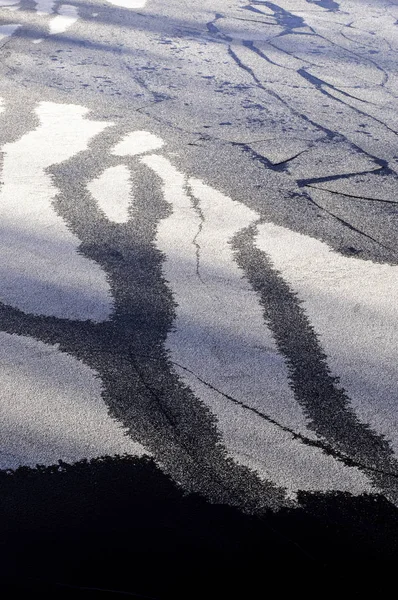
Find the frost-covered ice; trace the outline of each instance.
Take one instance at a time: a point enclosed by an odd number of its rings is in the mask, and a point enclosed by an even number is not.
[[[51,21],[49,27],[50,34],[58,34],[63,33],[69,29],[78,19],[78,9],[76,6],[70,5],[65,4],[60,6],[58,10],[58,14]]]
[[[119,166],[111,167],[107,169],[96,179],[89,183],[88,188],[101,209],[111,221],[118,223],[123,223],[127,221],[129,217],[129,207],[131,199],[131,195],[130,174],[128,169],[124,164]]]
[[[30,338],[0,332],[0,381],[1,385],[0,420],[0,469],[14,469],[22,465],[34,467],[38,464],[50,465],[62,460],[69,463],[106,455],[124,454],[143,455],[143,447],[131,439],[116,420],[110,417],[101,395],[101,382],[96,373],[79,361],[65,353],[59,351],[56,346],[48,345]]]
[[[77,319],[101,321],[108,318],[113,304],[105,274],[98,265],[77,252],[81,242],[68,228],[60,216],[55,213],[52,203],[58,191],[46,169],[69,158],[87,148],[88,141],[111,124],[85,119],[88,110],[80,106],[42,102],[36,110],[40,123],[36,129],[24,135],[18,140],[3,147],[2,187],[0,193],[0,244],[2,259],[0,270],[1,280],[0,301],[31,313]]]

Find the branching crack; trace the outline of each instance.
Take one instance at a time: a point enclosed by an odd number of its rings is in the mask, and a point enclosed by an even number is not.
[[[281,65],[277,63],[268,57],[265,53],[260,50],[255,46],[253,41],[247,40],[243,40],[243,45],[248,48],[259,56],[267,62],[271,64],[280,68],[284,68],[290,70],[294,70],[287,67]]]
[[[343,91],[328,83],[310,74],[305,69],[301,69],[297,70],[297,74],[313,85],[320,93],[342,104],[357,113],[378,123],[395,135],[398,135],[398,132],[392,128],[380,119],[362,110],[347,103],[325,90],[322,86],[326,86],[336,92],[358,101],[369,103]]]
[[[261,82],[253,70],[248,65],[244,64],[233,50],[230,44],[228,47],[228,53],[239,67],[248,73],[259,87],[271,96],[279,101],[284,106],[290,110],[293,115],[303,120],[325,134],[328,139],[334,139],[338,138],[349,143],[354,150],[372,159],[377,164],[385,169],[388,169],[388,162],[366,151],[354,143],[343,134],[333,131],[327,127],[313,120],[305,114],[297,110],[292,106],[278,94],[274,91],[266,88]],[[392,173],[394,172],[390,167],[389,171]],[[335,99],[332,95],[331,97]]]
[[[208,382],[203,379],[190,369],[172,360],[172,364],[194,376],[199,381],[210,389],[221,395],[231,402],[249,411],[283,431],[291,435],[294,439],[299,441],[305,445],[319,449],[327,455],[332,457],[350,467],[355,467],[367,471],[373,472],[394,478],[398,478],[398,473],[390,472],[375,468],[356,461],[346,454],[334,448],[326,442],[315,440],[296,432],[289,427],[283,425],[268,415],[225,393]]]
[[[398,201],[393,200],[389,200],[371,197],[363,196],[352,194],[347,193],[339,191],[331,190],[330,189],[317,186],[318,185],[305,184],[305,186],[316,190],[320,190],[325,191],[331,194],[338,195],[345,197],[369,201],[398,205]]]
[[[368,234],[357,228],[351,224],[347,221],[339,217],[321,205],[316,202],[309,194],[305,194],[305,197],[314,205],[319,209],[323,211],[351,230],[359,234],[377,244],[381,247],[390,252],[395,253],[394,249],[390,248]]]
[[[330,97],[330,95],[326,91],[322,89],[322,86],[328,87],[334,91],[343,95],[347,97],[367,104],[371,104],[375,105],[375,103],[364,100],[353,95],[320,78],[313,75],[309,73],[303,68],[297,70],[297,74],[319,89],[323,93],[324,93]],[[343,102],[339,99],[335,98],[336,101]]]

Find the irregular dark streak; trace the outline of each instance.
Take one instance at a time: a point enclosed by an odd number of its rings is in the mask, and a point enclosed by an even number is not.
[[[114,251],[117,252],[118,252],[118,250]],[[136,110],[140,110],[142,109],[138,109]],[[111,251],[113,252],[112,248]]]
[[[1,45],[0,46],[0,50],[1,50],[6,46],[12,41],[12,36],[9,37],[11,38],[7,40]]]
[[[136,360],[136,357],[130,354],[130,361],[133,365],[136,372],[140,380],[152,398],[154,398],[159,407],[160,412],[163,414],[168,424],[172,429],[176,429],[178,425],[176,421],[171,413],[164,404],[161,399],[154,390],[151,385],[151,383],[147,382],[145,378],[140,369],[139,365]],[[183,443],[182,446],[187,453],[187,455],[190,455],[190,452]]]
[[[136,109],[134,109],[134,112],[139,112],[145,109],[153,106],[153,105],[161,103],[172,99],[170,98],[166,98],[159,100],[155,100],[144,105]]]
[[[206,27],[208,31],[211,35],[229,42],[233,41],[232,40],[232,38],[223,33],[219,30],[215,24],[217,21],[224,18],[224,15],[217,13],[216,13],[214,19],[206,24]]]
[[[317,88],[320,92],[337,101],[343,102],[327,93],[322,87],[323,86],[327,87],[347,97],[357,100],[366,104],[371,104],[375,105],[375,103],[359,98],[345,91],[322,79],[311,74],[304,68],[300,68],[295,72]],[[355,108],[351,106],[346,104],[347,107]]]
[[[179,368],[190,373],[203,384],[235,404],[255,414],[264,420],[275,426],[279,429],[291,435],[295,439],[307,446],[317,448],[321,450],[327,455],[332,457],[340,461],[349,467],[356,467],[365,470],[373,471],[378,474],[387,475],[385,476],[398,478],[398,473],[388,472],[376,469],[370,467],[354,461],[352,458],[343,453],[336,450],[328,444],[318,440],[314,440],[303,435],[286,426],[283,425],[268,415],[249,405],[227,394],[203,379],[190,369],[178,363],[173,361],[173,364]]]
[[[344,47],[331,40],[318,32],[311,26],[307,25],[313,35],[342,50],[351,54],[362,61],[365,60],[369,62],[375,66],[375,68],[383,73],[383,80],[380,87],[384,87],[388,81],[389,77],[388,73],[375,61],[369,57],[365,57],[361,55],[350,49]],[[295,32],[288,29],[286,31],[275,37],[281,37],[287,34],[297,34],[300,32]],[[284,50],[278,49],[295,58],[297,58],[294,54]],[[312,63],[303,59],[298,59],[303,62],[317,66],[315,63]]]
[[[128,71],[134,73],[133,77],[135,82],[144,90],[150,94],[154,100],[151,104],[162,102],[167,100],[171,100],[174,98],[167,94],[158,92],[151,90],[149,86],[141,76],[140,78],[137,74],[136,69],[133,69],[124,59],[123,61],[124,65]],[[140,108],[135,110],[141,110]]]
[[[291,157],[277,163],[272,163],[274,167],[274,168],[281,167],[293,161],[297,158],[303,154],[307,153],[313,145],[313,144],[310,143],[308,148],[300,151]]]
[[[138,366],[137,359],[142,361],[146,364],[148,360],[152,360],[152,356],[138,355],[133,357],[130,353],[130,359],[141,381],[148,392],[155,400],[158,405],[160,410],[163,414],[171,427],[174,431],[178,431],[179,425],[170,413],[170,411],[165,408],[164,401],[153,386],[153,380],[147,382],[146,379],[140,371],[140,367]],[[193,467],[195,467],[198,460],[191,448],[183,439],[179,443],[183,450],[190,459]],[[217,471],[212,474],[213,479],[228,495],[228,488],[222,478],[218,476]],[[173,364],[171,360],[169,365]]]
[[[15,68],[11,67],[7,64],[5,62],[6,59],[10,57],[11,51],[7,52],[6,52],[4,56],[2,54],[0,57],[0,63],[7,69],[8,73],[15,73]],[[14,34],[0,46],[0,50],[2,50],[9,44],[13,41],[13,35],[17,32],[14,32]],[[24,87],[26,87],[26,85],[22,82],[21,82]]]
[[[340,8],[339,4],[333,0],[305,0],[309,3],[312,3],[324,8],[329,12],[339,12]]]
[[[367,152],[342,135],[332,131],[324,127],[313,121],[305,115],[295,110],[277,94],[263,86],[251,68],[244,64],[230,47],[229,53],[238,65],[241,68],[248,72],[252,77],[259,87],[282,102],[292,113],[308,122],[325,133],[327,138],[332,139],[340,138],[348,143],[353,150],[370,158],[380,167],[379,171],[388,174],[396,174],[388,165],[388,161],[382,159]],[[306,195],[307,199],[319,209],[327,214],[351,230],[369,239],[385,249],[389,251],[395,251],[350,224],[316,203],[309,195]],[[251,153],[254,159],[258,160],[268,168],[276,170],[283,170],[285,166],[284,163],[278,165],[274,165],[268,159],[257,153],[249,146],[246,144],[233,143],[245,149],[243,150]],[[373,170],[368,172],[374,173]]]
[[[273,163],[263,155],[255,151],[249,144],[241,142],[230,142],[231,145],[241,148],[245,153],[249,153],[253,159],[258,161],[264,165],[268,169],[278,172],[285,171],[286,169],[286,164],[292,159],[288,159],[279,163]]]
[[[362,62],[365,61],[369,62],[374,65],[377,70],[383,73],[383,80],[380,84],[382,88],[386,85],[389,80],[389,76],[387,72],[375,61],[368,56],[364,57],[364,56],[350,49],[344,47],[333,41],[321,34],[316,32],[313,28],[310,28],[314,33],[316,35],[325,41],[338,48],[354,56]]]
[[[349,37],[343,30],[349,29],[356,30],[362,33],[368,33],[367,31],[362,29],[359,27],[353,26],[355,20],[347,24],[343,25],[339,32],[340,35],[352,44],[359,45],[363,48],[374,49],[374,45],[365,43],[362,39],[360,43],[359,41]],[[380,37],[388,47],[391,52],[395,52],[391,44],[385,37]],[[376,65],[378,64],[374,61]],[[380,65],[378,66],[382,69]]]
[[[277,66],[281,68],[286,68],[288,67],[283,67],[271,59],[264,53],[256,47],[253,41],[249,40],[243,40],[242,42],[243,46],[247,47],[248,48],[254,52],[267,62],[275,66]]]
[[[228,47],[228,53],[232,58],[234,61],[238,66],[240,68],[250,74],[250,75],[257,85],[259,87],[265,91],[269,92],[268,91],[263,85],[254,72],[249,66],[245,65],[233,50],[230,44]],[[271,95],[273,94],[270,91]]]
[[[315,87],[320,93],[337,102],[342,104],[356,113],[377,122],[395,135],[398,135],[398,132],[393,129],[381,120],[368,113],[365,112],[360,109],[349,104],[327,92],[322,86],[326,86],[329,87],[338,93],[362,102],[366,102],[337,88],[330,84],[310,74],[303,68],[298,70],[297,69],[297,74],[301,76]]]
[[[301,155],[309,151],[311,144],[309,144],[309,148],[300,151],[291,157],[279,162],[275,163],[272,162],[264,156],[252,148],[251,143],[259,143],[257,142],[251,142],[247,143],[239,142],[230,142],[230,144],[241,148],[245,153],[249,153],[253,159],[259,161],[272,171],[279,172],[286,171],[286,165],[297,158]]]
[[[277,93],[265,87],[258,78],[252,69],[243,63],[233,50],[230,45],[228,48],[228,53],[240,68],[250,74],[250,75],[256,83],[258,87],[264,90],[268,94],[278,100],[284,106],[294,115],[308,123],[325,134],[328,139],[334,139],[338,138],[350,145],[353,150],[368,157],[381,167],[389,169],[388,161],[380,158],[366,151],[347,138],[346,136],[338,132],[330,130],[330,129],[312,120],[311,118],[295,109]],[[389,170],[393,173],[396,173],[391,169]]]
[[[303,18],[287,11],[281,7],[271,2],[265,1],[260,3],[273,11],[277,23],[285,30],[281,35],[284,33],[294,33],[294,29],[299,28],[306,26],[306,24]]]
[[[345,34],[343,30],[346,29],[357,29],[352,27],[352,24],[346,24],[348,25],[344,25],[340,31],[339,29],[339,34],[344,38],[351,43],[357,44],[358,46],[358,42],[354,39],[351,38]],[[369,45],[362,42],[361,45],[364,48],[370,48],[373,47]]]
[[[252,226],[236,234],[231,242],[237,263],[243,270],[252,287],[257,294],[264,311],[264,319],[273,334],[278,349],[286,359],[291,385],[298,403],[303,409],[309,420],[308,426],[337,451],[349,457],[362,468],[377,486],[393,501],[398,499],[398,485],[388,473],[398,473],[398,463],[389,442],[381,435],[375,433],[368,424],[360,423],[350,405],[350,401],[344,389],[340,387],[339,380],[331,374],[325,354],[297,296],[274,268],[266,255],[255,246],[256,226]]]

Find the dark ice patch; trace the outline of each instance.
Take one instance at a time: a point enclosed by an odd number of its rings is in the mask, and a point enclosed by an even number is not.
[[[335,12],[339,11],[340,7],[338,3],[333,0],[307,0],[308,4],[309,3],[315,4],[321,7],[326,9],[331,12]]]
[[[295,15],[289,12],[277,5],[271,2],[258,2],[254,3],[263,5],[267,7],[273,11],[274,15],[273,15],[277,22],[285,31],[285,33],[289,33],[293,30],[297,28],[305,27],[306,23],[302,17]]]

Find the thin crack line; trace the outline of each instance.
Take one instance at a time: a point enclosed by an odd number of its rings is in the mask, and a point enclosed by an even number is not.
[[[322,92],[327,94],[330,98],[331,94],[322,89],[322,86],[329,88],[335,92],[358,101],[368,104],[373,104],[371,105],[377,106],[375,103],[359,98],[314,75],[310,73],[309,74],[304,66],[296,71],[297,74],[303,77],[307,81],[313,85]],[[336,100],[343,103],[347,106],[349,106],[355,110],[360,110],[347,104],[340,99],[334,98]]]
[[[324,81],[306,72],[306,71],[303,67],[295,72],[302,77],[317,89],[321,93],[327,97],[332,99],[342,104],[357,113],[378,123],[395,135],[398,135],[398,132],[376,117],[346,102],[324,89],[322,86],[328,87],[337,94],[339,93],[355,100],[370,103],[340,90]],[[319,83],[310,80],[315,78]]]
[[[243,142],[230,142],[231,145],[236,146],[242,148],[244,152],[250,153],[253,159],[258,161],[264,165],[269,169],[279,171],[284,170],[283,167],[285,161],[284,161],[278,165],[273,163],[265,156],[256,151],[251,145]]]
[[[8,40],[3,43],[0,47],[0,51],[1,50],[6,46],[12,41],[12,35],[11,35]]]
[[[310,143],[308,148],[305,149],[300,151],[293,156],[289,158],[284,160],[277,163],[272,163],[274,167],[279,167],[288,163],[294,160],[303,154],[309,152],[311,148],[312,150],[313,144]]]
[[[200,202],[198,198],[193,194],[192,187],[187,180],[185,182],[184,187],[187,194],[190,199],[194,209],[200,219],[198,229],[191,243],[195,246],[196,266],[196,274],[202,284],[206,285],[201,276],[200,269],[200,259],[201,247],[197,240],[200,235],[202,231],[205,220],[204,214],[200,206]]]
[[[167,101],[171,100],[173,98],[165,98],[158,100],[154,100],[136,109],[134,109],[134,112],[140,112],[140,111],[150,107],[155,104],[158,104]]]
[[[0,55],[0,62],[4,67],[8,69],[9,72],[15,73],[15,68],[11,67],[7,64],[4,62],[9,56],[10,55],[6,56]],[[0,51],[6,46],[13,41],[13,34],[9,36],[9,39],[4,42],[0,47]]]
[[[172,429],[177,430],[177,426],[174,420],[164,406],[157,394],[152,388],[146,381],[137,365],[131,355],[130,359],[135,371],[136,371],[138,377],[145,388],[155,400],[161,412]],[[187,452],[189,456],[188,449],[184,448]]]
[[[362,61],[366,60],[371,63],[375,66],[377,70],[381,71],[383,74],[383,80],[380,87],[384,88],[389,79],[388,73],[375,61],[369,57],[365,57],[352,50],[341,45],[318,32],[311,26],[308,26],[314,35],[336,47],[345,51],[357,57]]]
[[[275,62],[271,59],[268,56],[255,46],[254,42],[250,40],[243,40],[242,44],[258,55],[267,62],[273,65],[284,69],[296,71],[294,69],[290,67],[286,67]]]
[[[258,78],[254,72],[249,66],[244,64],[238,56],[233,50],[231,45],[229,45],[228,48],[228,53],[239,67],[249,73],[252,78],[256,83],[259,87],[265,91],[268,91]],[[272,92],[271,95],[273,95]]]
[[[334,218],[342,224],[350,229],[376,243],[385,249],[395,254],[395,250],[383,244],[378,240],[367,234],[354,226],[345,220],[339,217],[332,212],[317,203],[309,194],[305,194],[306,198],[319,209],[330,215],[330,216]]]
[[[374,467],[368,466],[356,461],[342,452],[335,449],[327,443],[321,441],[313,440],[301,434],[296,432],[290,428],[281,424],[271,417],[235,398],[223,392],[211,384],[207,382],[190,369],[174,361],[171,361],[174,365],[191,374],[210,389],[216,392],[235,404],[255,414],[264,420],[277,427],[283,431],[290,434],[293,438],[298,440],[304,444],[311,447],[315,447],[321,450],[326,454],[342,462],[349,467],[354,467],[384,475],[389,477],[398,478],[398,473],[388,472]]]
[[[355,199],[359,199],[363,200],[383,203],[390,204],[398,204],[398,201],[381,199],[379,198],[374,198],[363,196],[356,195],[332,190],[314,185],[308,184],[302,184],[306,187],[312,188],[312,189],[325,191],[329,193]]]
[[[188,458],[189,458],[193,465],[197,466],[202,461],[196,457],[184,441],[181,435],[178,425],[174,423],[172,418],[165,409],[157,393],[145,379],[135,363],[134,359],[130,355],[130,359],[138,376],[142,382],[144,386],[153,397],[158,405],[160,410],[163,414],[170,425],[178,435],[176,441],[179,446],[185,451]],[[221,478],[213,470],[210,476],[212,480],[228,493],[229,489]],[[146,356],[147,359],[153,357]],[[141,358],[145,356],[140,355]],[[206,461],[205,464],[209,464]]]
[[[286,50],[273,43],[272,44],[272,39],[276,39],[280,36],[275,36],[275,38],[271,38],[270,40],[267,40],[267,43],[275,49],[295,60],[315,67],[319,65],[313,62],[303,58],[297,56],[293,53]],[[296,72],[296,69],[292,69],[295,70]]]
[[[233,17],[229,16],[230,19],[235,20],[245,21],[249,22],[253,22],[257,24],[264,24],[274,26],[278,26],[277,23],[273,23],[268,21],[261,21],[253,19],[246,19],[237,17]]]
[[[213,36],[215,36],[225,41],[231,42],[232,40],[233,39],[222,32],[216,27],[215,23],[219,20],[225,18],[223,14],[215,13],[215,18],[211,21],[207,23],[206,22],[206,27],[209,33]]]

